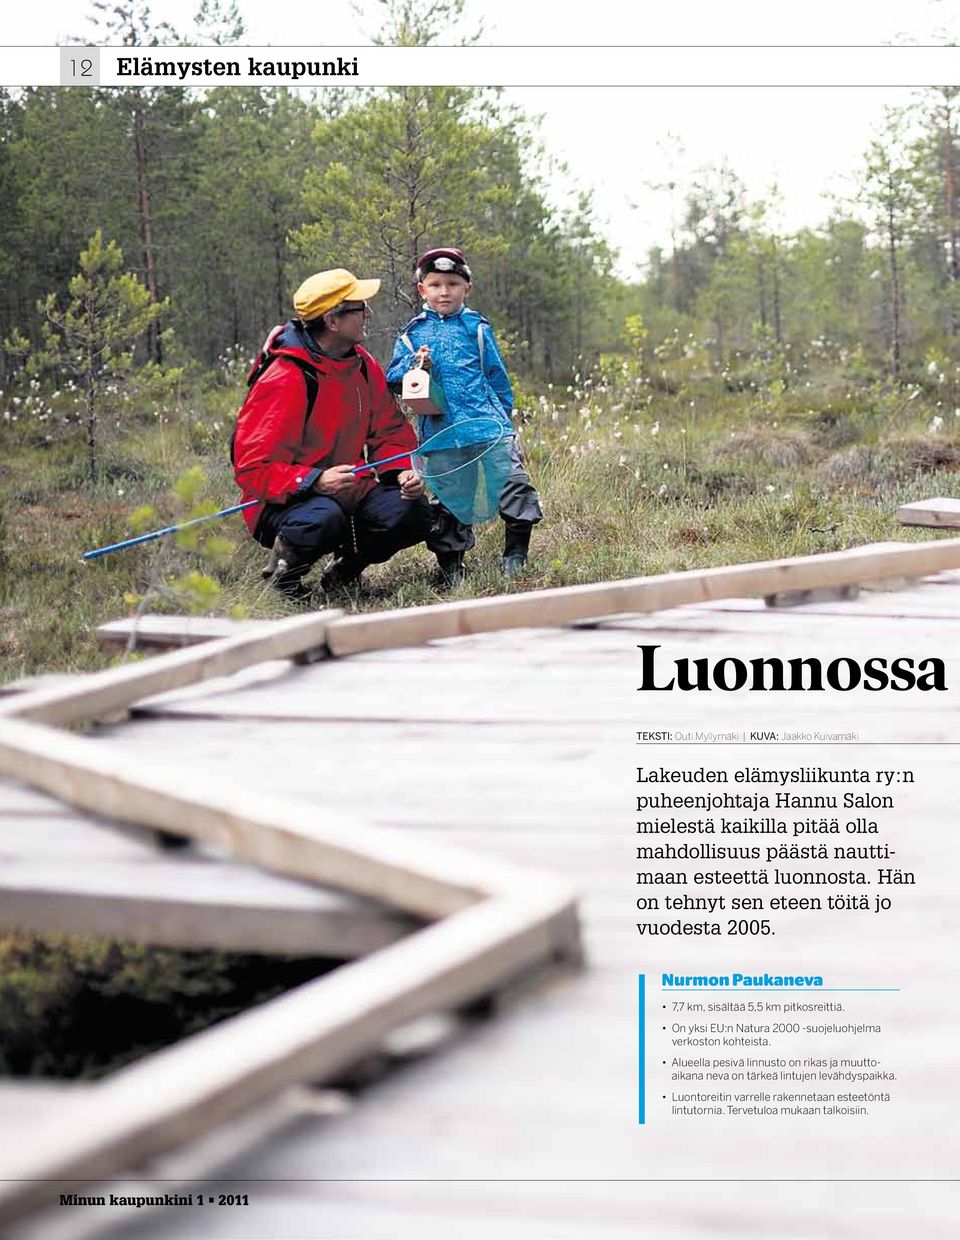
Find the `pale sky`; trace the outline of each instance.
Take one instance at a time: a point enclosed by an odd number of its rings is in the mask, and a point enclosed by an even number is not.
[[[574,187],[593,189],[597,220],[620,253],[619,272],[630,277],[652,244],[668,245],[672,209],[669,194],[649,187],[673,180],[683,185],[699,167],[726,161],[745,182],[751,197],[766,197],[775,182],[782,198],[781,227],[787,231],[824,222],[831,209],[824,195],[844,193],[844,175],[854,171],[885,105],[905,103],[912,92],[872,88],[745,88],[732,85],[722,88],[607,89],[563,87],[514,89],[506,94],[529,113],[544,116],[538,132],[551,155],[567,164],[568,178],[556,178],[552,191],[557,201]],[[903,0],[808,0],[802,5],[775,5],[766,0],[676,0],[671,4],[625,6],[622,0],[591,0],[590,4],[535,0],[468,0],[468,13],[484,14],[484,43],[524,45],[640,44],[653,45],[773,44],[810,46],[813,58],[817,46],[952,42],[954,5],[947,0],[920,0],[907,12]],[[369,41],[372,20],[356,16],[348,3],[281,5],[239,0],[249,45],[355,45]],[[52,44],[72,36],[89,36],[88,7],[74,0],[40,0],[35,4],[11,6],[4,16],[5,44]],[[153,0],[151,16],[188,33],[199,0]],[[456,50],[451,50],[451,85],[456,81]]]

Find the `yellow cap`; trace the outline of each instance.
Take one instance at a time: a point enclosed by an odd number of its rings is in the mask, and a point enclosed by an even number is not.
[[[365,301],[374,297],[380,289],[380,280],[359,280],[347,269],[335,269],[313,274],[303,282],[294,295],[293,302],[295,310],[304,321],[310,321],[333,309],[342,302],[349,300]]]

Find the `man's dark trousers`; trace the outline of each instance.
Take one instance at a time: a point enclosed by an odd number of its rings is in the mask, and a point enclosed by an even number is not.
[[[310,563],[333,551],[360,565],[386,561],[401,549],[425,540],[432,521],[430,506],[424,498],[405,499],[397,486],[377,484],[349,514],[334,498],[311,493],[302,498],[297,496],[285,505],[266,505],[257,527],[256,538],[263,546],[272,547],[278,533]]]

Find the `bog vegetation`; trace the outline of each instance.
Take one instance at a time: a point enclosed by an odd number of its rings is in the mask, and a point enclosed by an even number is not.
[[[960,223],[954,88],[930,91],[896,114],[864,154],[856,200],[837,205],[822,226],[787,236],[776,229],[776,202],[750,203],[733,169],[705,169],[688,184],[670,244],[650,253],[644,277],[632,283],[614,275],[615,248],[592,221],[589,194],[576,192],[565,212],[548,206],[549,161],[533,139],[533,123],[484,91],[439,88],[326,94],[231,88],[200,93],[170,87],[122,91],[32,89],[0,95],[0,274],[0,670],[5,680],[40,671],[91,668],[101,660],[92,634],[97,623],[136,608],[277,616],[288,606],[260,584],[261,555],[235,518],[83,566],[81,551],[235,502],[225,445],[249,360],[269,326],[287,316],[290,291],[307,272],[337,263],[384,278],[371,345],[382,357],[412,306],[411,261],[424,246],[440,242],[463,244],[477,272],[473,302],[494,321],[516,380],[521,437],[547,507],[523,589],[841,548],[894,534],[893,509],[904,500],[954,491],[960,444]],[[411,605],[435,599],[430,556],[414,549],[371,572],[355,607]],[[462,595],[497,591],[497,529],[484,532]],[[405,9],[392,4],[401,39]]]

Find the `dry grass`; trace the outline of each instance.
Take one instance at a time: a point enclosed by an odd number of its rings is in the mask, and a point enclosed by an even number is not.
[[[732,431],[727,439],[717,449],[717,457],[770,465],[778,470],[809,465],[817,456],[812,437],[808,431],[796,428],[784,428],[759,425]]]
[[[935,407],[871,386],[861,395],[831,375],[758,408],[755,394],[727,392],[715,379],[687,376],[663,391],[623,365],[562,392],[546,390],[525,396],[523,440],[531,474],[542,495],[546,520],[535,530],[528,572],[508,584],[498,574],[503,532],[498,520],[478,530],[478,546],[468,557],[468,579],[452,596],[462,598],[830,550],[891,537],[928,537],[900,530],[892,516],[898,503],[957,488],[952,474],[960,465],[960,445],[934,425]],[[213,609],[267,617],[287,614],[291,605],[262,585],[259,572],[265,554],[248,539],[240,517],[224,520],[217,529],[235,548],[228,562],[215,570],[201,557],[166,540],[84,565],[82,551],[129,535],[128,514],[143,503],[158,506],[158,525],[183,518],[168,489],[185,468],[199,463],[210,480],[206,497],[218,507],[235,502],[236,494],[224,457],[225,411],[236,406],[236,393],[226,392],[205,413],[197,404],[177,424],[137,428],[110,460],[104,481],[94,490],[78,485],[78,445],[65,441],[43,446],[0,422],[0,512],[7,516],[0,526],[0,680],[47,670],[83,670],[103,665],[93,632],[97,624],[130,612],[129,598],[191,568],[211,572],[221,586]],[[367,571],[362,592],[342,603],[355,611],[418,605],[439,600],[433,557],[421,546]],[[831,436],[856,439],[823,460]],[[177,600],[161,594],[151,610],[176,610]]]
[[[834,454],[821,465],[817,472],[818,480],[831,487],[855,487],[865,491],[875,491],[922,478],[934,472],[951,472],[960,469],[960,445],[947,440],[930,436],[906,436],[873,445],[856,444]]]

